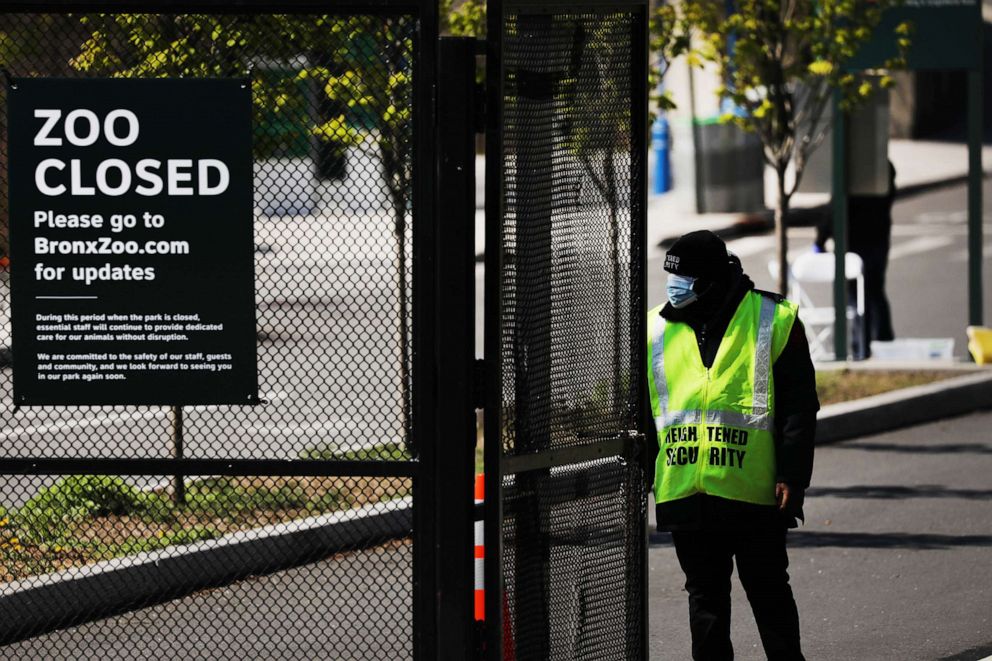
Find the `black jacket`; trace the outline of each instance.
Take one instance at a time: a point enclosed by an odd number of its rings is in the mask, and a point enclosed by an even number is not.
[[[815,384],[815,374],[803,326],[797,318],[785,347],[773,366],[775,397],[775,432],[777,481],[784,482],[794,489],[794,496],[801,495],[784,515],[774,506],[764,506],[699,494],[675,501],[658,504],[656,510],[659,530],[720,529],[796,526],[795,517],[803,518],[801,491],[809,486],[813,464],[816,416],[819,406]],[[666,304],[661,313],[667,321],[688,323],[694,330],[704,365],[710,368],[731,319],[744,296],[754,288],[753,282],[737,269],[726,286],[719,288],[727,293],[716,300],[709,300],[705,297],[679,311]],[[654,458],[658,452],[657,435],[651,413],[647,410],[648,449],[648,480],[654,479]],[[780,295],[758,290],[759,294],[781,301]]]

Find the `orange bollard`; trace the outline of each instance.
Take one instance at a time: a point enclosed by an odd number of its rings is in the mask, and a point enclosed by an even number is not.
[[[484,539],[484,521],[475,520],[474,537],[475,544],[474,549],[474,602],[475,620],[480,623],[485,621],[485,589],[484,576],[485,562]],[[508,601],[504,593],[502,602],[503,620],[503,660],[508,661],[515,661],[516,656]],[[477,505],[484,503],[484,474],[476,474],[473,502]]]
[[[474,602],[475,621],[485,621],[485,610],[484,603],[485,599],[484,580],[484,522],[477,519],[474,523]],[[479,473],[475,476],[474,503],[478,505],[484,503],[484,474]]]

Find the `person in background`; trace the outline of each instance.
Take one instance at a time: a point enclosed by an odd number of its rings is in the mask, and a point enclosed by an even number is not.
[[[864,357],[870,356],[870,344],[871,340],[890,341],[894,339],[890,308],[885,291],[885,281],[891,242],[892,208],[896,190],[894,165],[889,161],[889,185],[886,195],[853,195],[849,197],[848,212],[848,251],[859,255],[863,260],[865,293],[865,317],[864,321],[868,346],[854,348],[857,356],[859,348]],[[832,238],[833,227],[829,212],[818,226],[813,250],[825,252],[827,239]],[[852,301],[855,294],[854,286],[850,285],[848,297]]]
[[[693,660],[724,661],[734,657],[730,635],[731,577],[735,561],[768,659],[791,661],[802,660],[798,614],[787,571],[786,531],[803,518],[804,493],[811,479],[818,400],[807,340],[795,305],[776,294],[756,290],[735,256],[729,254],[723,241],[710,231],[688,233],[673,244],[666,257],[668,303],[648,311],[648,387],[651,409],[646,428],[658,440],[652,473],[658,529],[670,532],[688,593]]]

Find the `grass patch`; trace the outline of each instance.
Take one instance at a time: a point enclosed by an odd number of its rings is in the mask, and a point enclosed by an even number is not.
[[[176,505],[168,488],[142,490],[118,477],[98,476],[68,476],[40,490],[18,509],[0,509],[0,581],[10,581],[163,548],[214,539],[237,531],[290,522],[303,518],[401,498],[410,493],[410,481],[391,478],[327,478],[217,477],[187,482],[186,504]]]
[[[854,400],[903,388],[926,384],[962,375],[961,371],[935,370],[856,370],[843,369],[816,372],[817,390],[821,405],[825,405]]]
[[[373,461],[377,460],[392,461],[410,460],[410,456],[404,444],[396,442],[389,442],[364,448],[343,450],[333,444],[322,445],[306,449],[299,454],[300,458],[307,460],[332,460],[351,461],[360,460]]]

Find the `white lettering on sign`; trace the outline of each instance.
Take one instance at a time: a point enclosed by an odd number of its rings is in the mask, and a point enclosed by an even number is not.
[[[94,173],[86,172],[80,159],[65,160],[51,158],[40,161],[35,171],[35,183],[37,190],[45,196],[56,197],[67,194],[75,196],[94,196],[98,194],[114,197],[133,192],[146,197],[153,197],[165,193],[170,196],[215,196],[224,193],[230,185],[230,173],[226,164],[216,159],[170,159],[163,162],[156,159],[143,159],[137,162],[133,169],[127,162],[119,159],[108,159],[98,163]],[[68,183],[63,173],[68,169]]]
[[[197,160],[186,158],[166,159],[142,158],[133,165],[122,159],[107,159],[91,165],[78,158],[68,159],[49,158],[41,160],[35,170],[35,184],[38,191],[49,198],[68,194],[81,197],[101,195],[117,197],[133,192],[148,198],[164,194],[171,196],[215,196],[223,194],[230,187],[230,170],[223,161],[208,158]],[[71,110],[63,116],[63,109],[34,109],[34,118],[45,120],[32,140],[35,147],[60,147],[67,143],[77,147],[88,147],[97,143],[102,136],[111,146],[128,147],[135,144],[140,134],[140,125],[136,113],[126,109],[113,109],[101,119],[93,110],[83,108]]]
[[[107,139],[110,144],[120,147],[128,146],[135,143],[138,137],[139,131],[139,123],[137,117],[132,111],[124,109],[117,109],[110,112],[104,120],[104,133]],[[122,137],[116,132],[117,120],[123,119],[127,126],[127,133]]]
[[[44,124],[36,135],[33,144],[36,146],[61,146],[63,141],[59,138],[48,137],[57,123],[61,115],[61,111],[54,109],[36,109],[34,112],[34,118],[41,118],[46,120]]]
[[[75,146],[90,146],[96,143],[101,134],[101,123],[99,118],[93,111],[86,109],[74,109],[67,114],[64,121],[64,134],[69,143]],[[102,122],[102,132],[110,144],[120,147],[128,146],[136,142],[139,132],[138,118],[132,111],[124,109],[116,109],[109,112]],[[35,109],[34,117],[46,120],[36,135],[33,142],[34,146],[63,146],[62,138],[51,135],[62,116],[62,109]],[[117,131],[119,120],[123,120],[127,125],[127,131],[122,137]],[[85,120],[85,134],[80,134],[80,119]]]

